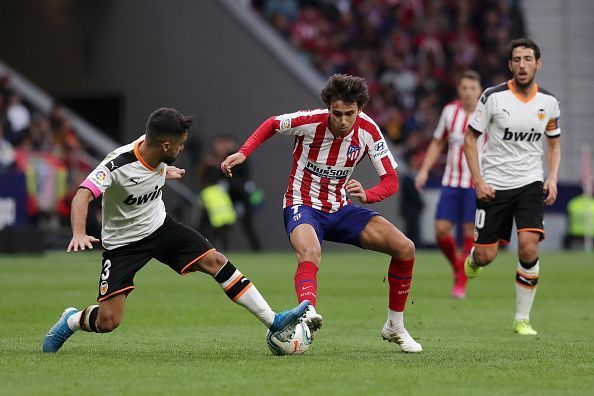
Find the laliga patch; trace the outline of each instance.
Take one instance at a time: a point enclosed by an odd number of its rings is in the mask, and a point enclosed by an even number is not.
[[[279,129],[281,130],[279,131],[286,131],[290,129],[291,129],[291,118],[286,118],[281,120]]]
[[[107,281],[102,281],[100,285],[100,293],[103,297],[107,291],[109,286]]]
[[[108,177],[108,173],[107,169],[103,168],[98,168],[89,178],[91,181],[98,185],[102,185]]]

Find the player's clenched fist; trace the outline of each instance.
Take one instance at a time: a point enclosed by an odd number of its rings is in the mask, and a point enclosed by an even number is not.
[[[185,173],[185,169],[178,168],[174,166],[168,166],[167,169],[166,178],[167,180],[174,179],[180,179]]]
[[[347,191],[350,195],[359,199],[359,201],[363,203],[367,202],[367,197],[365,191],[362,186],[360,182],[354,179],[350,179],[346,184],[345,187]]]
[[[495,198],[495,189],[490,185],[484,182],[480,182],[475,185],[477,199],[481,201],[483,201],[481,200],[487,201],[491,200]]]
[[[241,164],[246,160],[246,156],[242,153],[238,152],[228,156],[221,164],[221,169],[224,174],[228,177],[232,177],[232,174],[231,169],[235,166]]]

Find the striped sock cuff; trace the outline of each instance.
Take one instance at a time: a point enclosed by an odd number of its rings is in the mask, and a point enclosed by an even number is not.
[[[252,284],[250,280],[243,276],[243,274],[238,270],[228,261],[219,271],[214,278],[221,286],[228,297],[233,301],[239,299]]]
[[[527,288],[534,288],[537,286],[539,278],[539,261],[537,258],[535,261],[528,263],[524,263],[520,261],[517,266],[516,279],[516,283],[520,286]]]
[[[82,312],[79,324],[81,329],[82,330],[88,332],[94,332],[98,333],[99,332],[96,325],[96,320],[98,315],[99,307],[98,305],[93,305],[88,307]]]
[[[226,261],[228,262],[220,268],[218,272],[214,275],[214,279],[219,283],[222,284],[228,281],[233,275],[237,270],[234,266],[230,261]]]

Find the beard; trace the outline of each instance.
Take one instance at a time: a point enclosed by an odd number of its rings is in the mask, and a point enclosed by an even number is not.
[[[177,158],[177,156],[173,157],[174,156],[170,156],[163,158],[162,161],[163,162],[168,166],[173,164]]]
[[[525,82],[520,82],[518,78],[514,77],[514,81],[515,85],[523,89],[527,88],[533,83],[534,77],[534,76]]]

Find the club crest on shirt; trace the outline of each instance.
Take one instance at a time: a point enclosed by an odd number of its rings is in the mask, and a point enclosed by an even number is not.
[[[291,118],[285,118],[280,121],[280,125],[279,127],[280,131],[286,131],[290,129],[291,127]]]
[[[350,145],[347,150],[347,158],[350,160],[355,160],[358,156],[360,152],[360,146],[354,145]]]
[[[541,109],[538,110],[538,115],[537,113],[539,121],[543,121],[545,118],[545,110],[541,108]]]
[[[159,170],[159,176],[163,176],[164,172],[164,168],[162,166]]]
[[[107,291],[109,286],[107,281],[102,281],[100,285],[100,294],[104,296]]]

